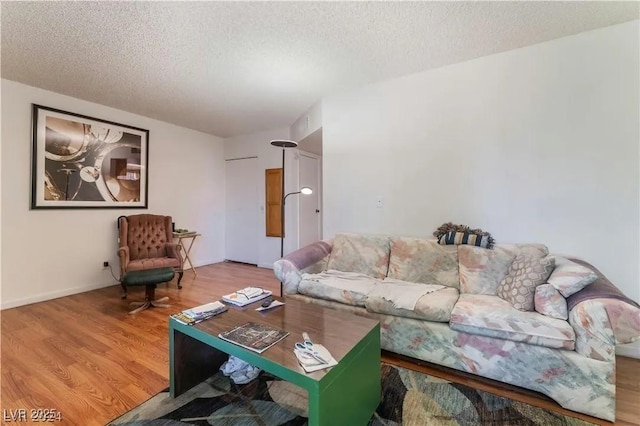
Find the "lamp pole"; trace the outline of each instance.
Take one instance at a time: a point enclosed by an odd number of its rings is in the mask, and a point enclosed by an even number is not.
[[[284,231],[285,221],[284,216],[285,212],[284,203],[286,196],[284,196],[285,192],[285,148],[283,145],[282,152],[282,164],[281,189],[281,193],[283,197],[281,204],[281,227],[280,238],[281,236],[280,258],[284,257],[283,256],[283,251]],[[282,289],[281,291],[281,297],[282,295]]]
[[[286,198],[291,195],[298,194],[302,193],[302,191],[295,191],[297,192],[292,192],[285,195],[282,200],[281,207],[282,208],[281,213],[281,227],[282,231],[281,234],[281,238],[280,257],[282,258],[284,254],[283,253],[284,232],[285,220],[285,208]]]
[[[283,250],[284,244],[284,237],[285,215],[285,208],[286,198],[291,195],[295,195],[301,193],[307,195],[312,193],[314,191],[308,187],[304,187],[300,190],[286,194],[282,199],[281,206],[281,236],[280,253],[280,257],[283,258],[284,256]],[[280,285],[281,287],[280,296],[284,295],[283,294],[283,285],[281,281]]]
[[[282,198],[281,207],[281,222],[280,237],[281,241],[280,254],[280,258],[284,257],[283,256],[284,232],[284,216],[285,208],[284,210],[285,187],[285,148],[294,148],[298,146],[297,142],[290,140],[270,140],[270,145],[282,148],[282,161],[281,165],[282,171],[282,177],[281,194]],[[283,285],[281,281],[280,286],[280,296],[284,295],[283,294]]]

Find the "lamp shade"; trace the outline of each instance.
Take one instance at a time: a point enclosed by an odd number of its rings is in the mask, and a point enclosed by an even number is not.
[[[313,193],[313,190],[309,187],[305,187],[301,188],[300,192],[305,195],[309,195]]]
[[[277,147],[288,148],[294,148],[298,146],[298,143],[294,141],[290,140],[271,140],[270,144]]]

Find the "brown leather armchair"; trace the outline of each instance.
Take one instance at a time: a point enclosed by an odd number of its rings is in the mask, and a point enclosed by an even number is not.
[[[118,218],[119,236],[119,244],[118,255],[120,263],[120,280],[126,295],[126,289],[122,282],[126,272],[171,267],[179,274],[177,284],[178,288],[182,288],[180,282],[183,275],[183,258],[180,252],[181,246],[173,241],[172,216],[166,216],[147,214],[138,214],[140,215],[122,216]]]

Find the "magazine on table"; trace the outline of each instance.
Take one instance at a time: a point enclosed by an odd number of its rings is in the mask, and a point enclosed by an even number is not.
[[[258,353],[263,352],[278,342],[286,337],[289,333],[285,331],[266,325],[253,322],[248,322],[229,330],[219,334],[220,338],[240,346]]]
[[[261,300],[272,295],[272,291],[263,289],[259,287],[246,287],[237,291],[223,296],[222,299],[223,301],[239,306],[244,306],[251,303]]]
[[[184,324],[189,325],[193,325],[217,315],[228,310],[227,306],[218,301],[212,302],[182,311],[171,315],[171,317]]]

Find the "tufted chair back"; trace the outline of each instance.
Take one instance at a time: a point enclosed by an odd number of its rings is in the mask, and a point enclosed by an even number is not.
[[[166,244],[173,242],[172,229],[172,218],[167,216],[144,214],[129,216],[120,229],[121,245],[125,245],[129,246],[129,252],[130,260],[149,258],[158,258],[166,256]]]
[[[178,285],[182,275],[183,260],[179,245],[173,242],[172,217],[168,216],[146,214],[138,214],[140,215],[122,216],[118,218],[119,234],[119,244],[118,255],[120,262],[120,276],[121,282],[126,272],[130,271],[154,269],[158,268],[173,267],[179,274]]]

